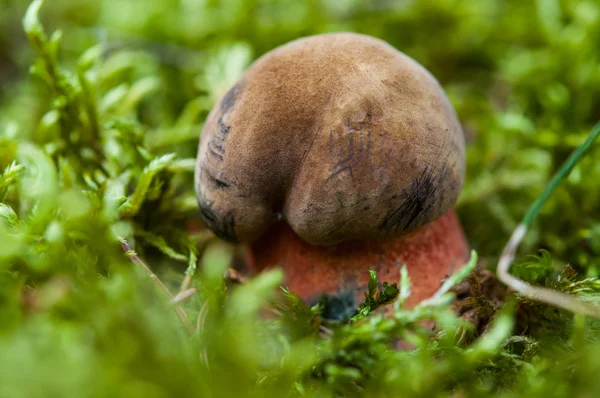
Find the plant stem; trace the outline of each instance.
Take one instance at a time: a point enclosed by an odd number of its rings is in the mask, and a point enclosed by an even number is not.
[[[600,307],[583,301],[572,295],[546,288],[533,286],[514,276],[509,273],[516,251],[531,225],[538,215],[543,205],[563,179],[571,172],[573,168],[585,155],[600,134],[600,121],[594,127],[583,144],[574,151],[548,183],[540,195],[528,209],[520,225],[515,229],[503,250],[497,269],[498,278],[504,283],[522,295],[529,298],[573,312],[600,318]]]
[[[136,252],[132,250],[125,239],[120,239],[121,245],[126,254],[130,259],[133,263],[143,268],[147,274],[147,275],[151,277],[165,293],[169,297],[170,301],[173,301],[174,297],[167,287],[158,277],[139,257]],[[180,305],[176,305],[175,308],[178,316],[181,321],[187,329],[191,336],[195,332],[195,328]]]

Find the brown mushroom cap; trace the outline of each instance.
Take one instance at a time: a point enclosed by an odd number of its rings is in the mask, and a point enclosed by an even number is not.
[[[380,239],[402,235],[440,217],[454,206],[463,185],[465,164],[464,136],[456,115],[438,82],[419,64],[379,39],[354,33],[322,34],[296,40],[273,50],[256,61],[210,113],[203,130],[200,142],[195,181],[202,219],[218,236],[232,241],[249,242],[258,238],[277,220],[284,219],[301,239],[315,245],[328,245],[347,240]]]

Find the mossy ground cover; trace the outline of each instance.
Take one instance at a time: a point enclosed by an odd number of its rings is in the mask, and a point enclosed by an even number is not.
[[[440,80],[461,118],[468,140],[468,177],[457,209],[481,268],[494,271],[503,247],[529,207],[565,159],[583,141],[600,116],[600,4],[594,0],[361,2],[355,1],[110,1],[56,0],[32,5],[22,0],[0,0],[0,397],[333,396],[596,396],[600,390],[600,322],[509,293],[502,306],[475,288],[465,304],[482,322],[476,328],[456,316],[449,293],[409,311],[401,303],[410,291],[409,276],[379,292],[374,280],[357,315],[340,324],[327,323],[319,315],[323,307],[307,308],[291,293],[279,288],[281,275],[276,269],[248,281],[222,277],[239,256],[236,248],[218,241],[198,223],[192,176],[198,137],[208,110],[252,60],[276,46],[300,36],[330,31],[350,30],[380,37],[421,62]],[[528,282],[573,294],[600,305],[600,149],[597,145],[579,162],[545,204],[521,246],[511,272]],[[389,301],[393,297],[394,316],[385,320],[371,311]],[[391,340],[402,338],[414,349],[399,351],[389,349]],[[436,320],[435,331],[421,325],[423,320]]]

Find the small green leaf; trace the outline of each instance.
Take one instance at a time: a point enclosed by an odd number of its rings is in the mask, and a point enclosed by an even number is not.
[[[370,300],[374,300],[374,298],[376,291],[378,283],[377,277],[375,272],[372,268],[370,269],[369,270],[369,274],[370,276],[368,284],[368,291],[367,296]]]
[[[135,233],[140,237],[143,238],[146,242],[155,247],[168,256],[178,261],[188,262],[189,257],[183,254],[179,253],[175,250],[169,246],[165,239],[161,236],[152,233],[147,231],[140,230]]]
[[[40,149],[32,144],[24,142],[20,146],[18,152],[19,161],[24,167],[26,171],[20,181],[20,190],[22,201],[21,215],[31,209],[29,224],[38,228],[43,228],[43,225],[55,214],[58,194],[58,185],[56,168],[53,161]],[[33,212],[33,207],[37,207],[37,211]]]
[[[18,216],[14,210],[9,206],[3,203],[0,203],[0,220],[7,225],[11,227],[16,227],[19,223],[20,221]]]
[[[511,335],[515,324],[514,316],[511,305],[507,305],[500,313],[500,314],[495,320],[491,329],[489,330],[473,344],[467,352],[467,357],[470,361],[475,362],[480,361],[485,358],[494,355],[499,352],[499,349]]]
[[[121,218],[128,218],[134,216],[138,212],[148,193],[154,178],[157,174],[167,168],[175,160],[175,154],[167,154],[152,160],[144,170],[139,179],[134,192],[122,206],[121,204],[120,213]]]
[[[13,160],[5,169],[1,175],[0,173],[0,202],[4,202],[12,186],[16,184],[21,176],[24,169],[23,165],[18,164]]]
[[[39,12],[44,2],[43,0],[34,0],[29,6],[23,19],[23,26],[24,30],[29,37],[33,41],[37,41],[44,40],[44,30],[39,20]]]
[[[477,253],[472,249],[470,258],[467,264],[463,265],[457,272],[446,279],[438,291],[434,294],[434,298],[440,297],[448,292],[455,286],[470,275],[475,269],[477,265],[478,257]]]
[[[408,272],[406,265],[403,265],[400,270],[400,289],[398,298],[394,304],[394,310],[397,311],[401,308],[406,300],[410,295],[411,282],[409,277]]]
[[[104,50],[102,45],[98,44],[88,49],[79,57],[78,61],[77,66],[79,70],[84,72],[90,69],[101,57]]]

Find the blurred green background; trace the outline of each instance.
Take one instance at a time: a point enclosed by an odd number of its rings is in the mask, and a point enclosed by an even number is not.
[[[204,113],[252,60],[278,45],[298,37],[330,31],[356,31],[380,37],[419,61],[441,81],[458,112],[469,142],[468,179],[459,209],[470,239],[484,257],[496,257],[504,241],[544,183],[600,115],[600,70],[599,66],[600,16],[599,2],[591,0],[484,1],[251,1],[101,1],[53,0],[43,8],[41,18],[50,32],[58,28],[64,31],[59,60],[68,66],[87,48],[100,42],[113,68],[122,68],[130,61],[129,84],[137,77],[153,76],[149,89],[155,92],[136,112],[141,122],[151,129],[145,141],[161,146],[165,129],[172,126],[190,100],[199,99],[197,113],[188,117],[198,128],[180,132],[178,153],[193,157]],[[576,170],[547,207],[537,229],[528,237],[528,251],[539,247],[551,248],[562,260],[586,267],[593,276],[600,272],[594,265],[599,256],[598,190],[592,188],[600,175],[600,165],[591,157]],[[33,53],[20,26],[28,2],[4,0],[0,1],[0,126],[17,119],[23,134],[34,135],[34,126],[49,107],[26,76]]]
[[[220,274],[230,262],[230,247],[221,245],[198,226],[191,173],[202,123],[211,107],[253,60],[273,48],[298,37],[332,31],[353,31],[380,37],[421,63],[439,79],[458,113],[468,141],[468,177],[457,209],[467,234],[483,265],[493,269],[506,240],[551,176],[600,118],[600,2],[593,0],[441,0],[437,1],[279,0],[155,0],[48,0],[39,12],[48,40],[41,33],[41,25],[30,23],[29,41],[22,25],[28,0],[0,0],[0,171],[0,372],[0,396],[214,396],[347,394],[442,396],[451,391],[472,395],[498,393],[506,395],[590,396],[598,387],[597,325],[544,306],[533,306],[535,315],[507,315],[499,320],[494,338],[471,349],[454,347],[460,329],[443,305],[432,314],[452,331],[432,343],[413,330],[422,313],[403,313],[395,327],[373,319],[360,327],[342,326],[331,339],[315,342],[317,331],[310,311],[273,324],[256,321],[258,309],[271,296],[280,276],[269,273],[228,298]],[[563,272],[568,263],[581,279],[600,275],[600,150],[596,146],[552,196],[525,240],[513,272],[531,282],[582,294],[597,302],[597,281],[575,282]],[[161,292],[125,257],[114,235],[124,236],[174,292],[199,261],[199,271],[192,280],[199,293],[183,304],[197,332],[190,341]],[[384,339],[414,331],[415,354],[386,352]],[[530,325],[513,336],[515,322]]]

